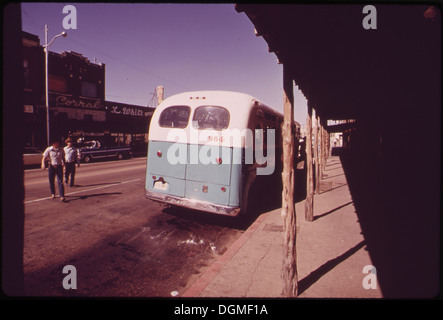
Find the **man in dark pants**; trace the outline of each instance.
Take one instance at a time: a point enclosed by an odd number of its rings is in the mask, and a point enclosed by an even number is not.
[[[48,175],[51,193],[53,200],[55,197],[55,186],[54,184],[55,176],[57,176],[58,187],[60,195],[60,201],[65,202],[64,190],[63,179],[64,155],[64,150],[60,146],[58,141],[53,141],[52,146],[48,148],[44,151],[41,166],[42,169],[45,170],[45,162],[48,158],[50,162],[49,164]]]
[[[70,177],[70,187],[74,187],[76,185],[74,184],[75,178],[75,164],[77,163],[78,166],[80,166],[80,154],[77,148],[74,147],[71,139],[69,138],[65,141],[67,145],[64,149],[65,159],[66,170],[65,171],[65,181],[67,185]]]

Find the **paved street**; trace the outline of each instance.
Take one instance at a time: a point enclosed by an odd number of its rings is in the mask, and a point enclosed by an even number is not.
[[[66,204],[59,201],[57,188],[57,198],[51,200],[46,170],[32,169],[25,171],[25,231],[24,264],[26,294],[32,296],[104,296],[141,297],[170,296],[172,291],[182,292],[230,246],[243,232],[237,221],[229,217],[216,216],[189,211],[167,208],[144,197],[146,158],[136,158],[127,160],[99,162],[81,165],[77,170],[75,188],[65,186]],[[63,288],[63,268],[67,265],[75,266],[77,273],[77,290],[67,290]]]

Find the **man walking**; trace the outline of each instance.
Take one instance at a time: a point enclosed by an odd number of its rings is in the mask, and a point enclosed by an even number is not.
[[[67,185],[70,177],[70,187],[74,187],[75,186],[74,181],[75,183],[75,164],[77,163],[78,168],[80,165],[80,154],[78,149],[74,147],[71,138],[69,138],[65,141],[67,145],[64,149],[65,159],[66,170],[65,168],[65,181]]]
[[[65,202],[63,179],[64,154],[64,150],[60,146],[58,141],[53,141],[52,146],[49,147],[44,151],[41,166],[44,171],[45,167],[45,162],[48,158],[50,162],[49,164],[48,173],[51,194],[53,199],[55,198],[55,186],[54,184],[55,176],[57,176],[58,187],[60,195],[60,201]]]

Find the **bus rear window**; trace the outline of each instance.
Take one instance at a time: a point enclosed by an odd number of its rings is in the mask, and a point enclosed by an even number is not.
[[[159,120],[159,124],[161,127],[178,128],[183,128],[187,127],[189,119],[190,113],[190,107],[186,106],[173,106],[165,109],[161,114]]]
[[[193,120],[193,127],[201,130],[206,129],[222,130],[227,128],[229,124],[230,120],[230,115],[228,110],[222,107],[216,106],[201,106],[196,109],[194,113]]]

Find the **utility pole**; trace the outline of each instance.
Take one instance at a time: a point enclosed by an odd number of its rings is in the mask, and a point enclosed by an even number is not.
[[[61,37],[66,37],[67,33],[63,31],[63,32],[53,37],[53,38],[48,44],[48,27],[49,26],[45,25],[45,45],[43,45],[44,52],[45,56],[45,96],[46,118],[46,128],[47,142],[47,146],[50,146],[50,129],[49,106],[49,76],[48,65],[49,47],[54,41],[56,38]]]
[[[282,131],[283,147],[283,165],[282,180],[283,184],[282,201],[282,210],[281,214],[283,218],[284,234],[284,254],[282,271],[283,289],[283,294],[288,297],[296,297],[298,289],[298,281],[296,257],[296,215],[294,199],[294,136],[292,131],[292,127],[294,122],[294,104],[293,81],[289,73],[288,67],[285,63],[283,66],[284,116]]]
[[[46,24],[45,27],[45,45],[43,46],[44,50],[45,58],[45,97],[46,119],[46,129],[47,147],[51,146],[50,145],[50,128],[49,107],[49,94],[48,73],[48,28]]]

